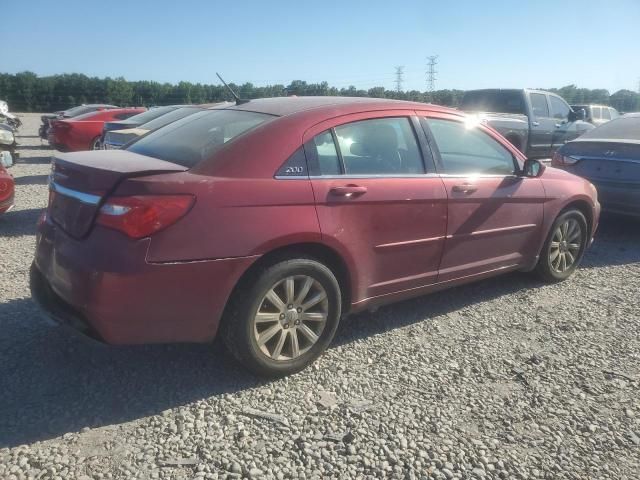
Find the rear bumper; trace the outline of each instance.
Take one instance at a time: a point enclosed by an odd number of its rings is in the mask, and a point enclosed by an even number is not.
[[[613,183],[606,183],[592,181],[596,187],[598,194],[598,198],[604,212],[614,213],[624,215],[636,217],[640,217],[640,188],[630,188],[625,185],[618,186]]]
[[[5,199],[0,201],[0,214],[5,213],[9,211],[13,208],[14,204],[14,193],[11,193],[9,197]]]
[[[81,241],[70,238],[48,219],[41,225],[37,238],[36,256],[31,271],[31,287],[33,297],[52,320],[110,344],[134,344],[184,342],[205,342],[214,339],[227,300],[239,278],[256,257],[173,263],[154,264],[146,262],[146,253],[151,239],[132,241],[120,233],[105,229],[97,230]]]

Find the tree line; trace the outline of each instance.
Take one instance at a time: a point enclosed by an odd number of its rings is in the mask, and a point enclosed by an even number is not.
[[[32,72],[22,72],[15,74],[0,73],[0,99],[7,101],[12,111],[23,112],[52,112],[87,103],[104,103],[122,106],[155,106],[160,105],[213,103],[232,99],[228,91],[221,85],[181,82],[174,84],[149,81],[128,81],[123,78],[103,78],[91,77],[81,74],[64,74],[41,77]],[[259,98],[295,95],[344,96],[387,98],[424,102],[453,107],[460,105],[464,90],[444,89],[430,92],[417,90],[405,91],[388,90],[381,86],[367,89],[359,89],[354,86],[343,88],[330,87],[327,82],[311,83],[301,80],[294,80],[288,85],[255,86],[251,83],[229,84],[241,98]],[[622,112],[640,111],[640,94],[629,90],[620,90],[610,95],[609,90],[578,88],[575,84],[550,90],[559,94],[571,104],[595,103],[610,105]]]

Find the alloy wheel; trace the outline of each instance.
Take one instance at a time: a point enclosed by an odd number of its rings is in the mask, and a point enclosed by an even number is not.
[[[568,218],[556,228],[550,243],[549,256],[549,261],[553,270],[559,273],[564,273],[575,264],[579,256],[582,245],[582,240],[583,234],[579,222],[573,218]]]
[[[270,288],[263,298],[253,318],[254,339],[261,352],[271,360],[280,361],[292,360],[307,352],[318,342],[327,322],[329,311],[329,302],[327,293],[321,283],[312,277],[305,275],[294,275],[279,281]]]

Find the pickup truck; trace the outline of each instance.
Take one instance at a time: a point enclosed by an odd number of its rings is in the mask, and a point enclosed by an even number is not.
[[[595,127],[584,120],[584,111],[574,112],[565,100],[555,94],[541,90],[525,89],[485,89],[468,91],[464,94],[460,107],[463,111],[478,114],[481,120],[494,128],[529,158],[549,158],[558,147]]]

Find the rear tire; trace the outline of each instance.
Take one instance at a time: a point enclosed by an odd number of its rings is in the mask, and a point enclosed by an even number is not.
[[[91,144],[91,150],[102,150],[102,138],[103,137],[99,136],[95,138],[94,138]]]
[[[231,298],[221,325],[221,331],[224,343],[232,355],[245,367],[260,376],[273,377],[285,376],[302,370],[320,356],[332,341],[340,319],[342,298],[339,284],[334,274],[327,266],[311,258],[294,258],[281,261],[263,268],[239,285]]]
[[[578,209],[570,209],[560,214],[554,222],[542,249],[536,268],[536,272],[544,281],[552,283],[563,281],[573,274],[582,259],[588,240],[588,226],[584,215]]]

